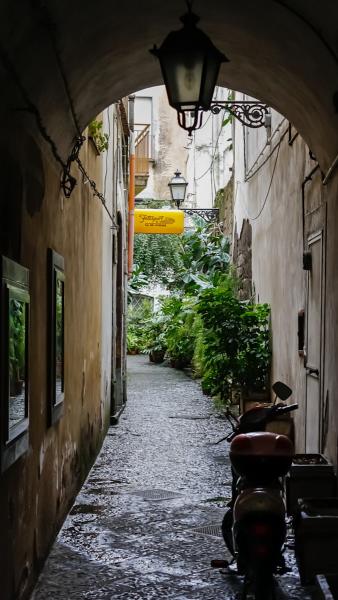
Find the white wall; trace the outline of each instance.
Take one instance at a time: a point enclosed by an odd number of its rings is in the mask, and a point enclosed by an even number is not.
[[[271,322],[273,355],[272,364],[272,381],[281,380],[288,384],[294,391],[293,400],[299,402],[301,408],[295,414],[297,451],[305,450],[306,376],[303,357],[298,355],[298,311],[305,309],[307,274],[302,267],[303,247],[302,224],[302,181],[316,163],[309,156],[307,147],[299,135],[289,146],[288,122],[280,115],[272,110],[272,142],[268,144],[265,127],[257,130],[245,130],[243,135],[243,126],[236,121],[235,128],[234,174],[234,226],[239,237],[244,219],[249,219],[252,229],[252,275],[256,302],[268,302],[271,307]],[[316,180],[307,187],[307,193],[322,198]]]
[[[196,208],[210,208],[214,206],[214,201],[217,191],[225,187],[231,177],[233,160],[232,145],[232,127],[230,122],[222,128],[222,124],[228,115],[227,111],[221,110],[220,114],[207,113],[203,114],[203,126],[194,132],[187,144],[188,152],[187,175],[188,184],[187,193],[187,205]],[[217,87],[213,99],[226,100],[228,96],[228,89]]]
[[[200,130],[193,133],[192,137],[178,126],[176,111],[169,106],[164,86],[158,86],[140,91],[135,94],[135,123],[151,124],[153,162],[150,167],[149,177],[147,187],[136,197],[141,198],[170,199],[168,183],[173,176],[176,169],[180,170],[188,182],[185,207],[208,208],[213,206],[215,195],[218,190],[224,187],[231,177],[232,155],[232,128],[230,124],[223,128],[224,110],[217,115],[208,112],[204,116],[204,125]],[[216,88],[215,97],[219,99],[226,99],[229,91],[224,88]]]

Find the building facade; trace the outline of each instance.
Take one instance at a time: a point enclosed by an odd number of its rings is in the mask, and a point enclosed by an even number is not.
[[[297,452],[323,453],[336,464],[337,460],[338,419],[335,382],[336,378],[334,362],[335,347],[332,326],[332,300],[337,280],[334,265],[334,237],[335,203],[327,197],[327,189],[322,183],[322,174],[315,156],[288,120],[272,109],[271,114],[271,128],[249,129],[236,122],[234,126],[234,225],[233,252],[238,274],[242,279],[241,293],[244,298],[253,296],[257,302],[268,302],[271,307],[272,355],[272,381],[283,380],[293,389],[293,400],[299,403],[299,409],[295,414]]]
[[[157,86],[135,93],[136,166],[136,177],[138,182],[136,201],[141,203],[144,199],[167,200],[169,205],[171,200],[168,185],[176,170],[179,170],[188,182],[185,201],[183,207],[190,208],[214,208],[217,192],[225,187],[231,177],[232,159],[232,142],[230,121],[223,125],[227,115],[223,109],[219,114],[206,114],[201,129],[193,132],[191,137],[177,125],[176,111],[169,106],[165,86]],[[228,89],[218,87],[215,91],[215,99],[224,100],[228,97]]]
[[[108,136],[107,151],[99,153],[97,142],[87,134],[80,152],[81,169],[73,166],[72,173],[78,183],[69,199],[61,192],[59,174],[49,157],[30,135],[13,135],[2,148],[2,173],[6,172],[8,184],[1,206],[1,394],[1,479],[0,494],[2,535],[0,543],[2,599],[25,598],[46,556],[47,552],[98,452],[110,422],[115,419],[125,400],[124,384],[125,376],[123,319],[125,302],[126,205],[125,190],[127,183],[122,154],[127,145],[128,133],[122,121],[122,106],[113,105],[97,118]],[[93,192],[92,181],[105,197],[104,205]]]

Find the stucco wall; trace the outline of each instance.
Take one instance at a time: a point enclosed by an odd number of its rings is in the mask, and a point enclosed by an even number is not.
[[[0,515],[1,600],[25,597],[68,510],[99,449],[109,422],[110,395],[112,264],[111,243],[112,231],[99,200],[93,197],[90,187],[78,171],[73,169],[78,183],[71,197],[67,200],[60,191],[60,176],[50,155],[27,137],[22,129],[8,144],[7,163],[11,162],[11,147],[20,148],[19,157],[28,143],[31,157],[30,165],[25,161],[15,163],[16,180],[21,174],[22,184],[19,189],[13,177],[13,191],[8,187],[9,194],[2,201],[2,214],[6,214],[4,201],[11,205],[11,192],[16,206],[16,218],[12,220],[13,242],[6,236],[6,223],[2,222],[1,246],[3,252],[30,270],[30,312],[29,365],[30,396],[29,407],[29,450],[1,476]],[[63,256],[65,263],[65,382],[64,415],[58,422],[49,427],[47,416],[48,397],[47,390],[47,250],[49,246]],[[95,152],[91,142],[85,142],[80,157],[99,188],[103,190],[102,159]]]
[[[187,132],[178,126],[176,112],[169,106],[165,86],[156,86],[136,93],[135,106],[135,123],[151,124],[151,142],[152,154],[147,185],[137,196],[137,198],[151,198],[170,201],[171,197],[168,184],[177,169],[181,171],[188,184],[184,206],[196,208],[213,208],[216,193],[226,185],[231,177],[232,153],[232,129],[230,121],[226,126],[222,127],[223,122],[227,115],[223,109],[217,114],[204,114],[203,126],[189,137]],[[217,87],[214,97],[224,101],[228,94],[228,89]]]
[[[298,353],[298,312],[304,308],[307,319],[307,286],[311,271],[303,270],[303,252],[308,250],[307,240],[310,235],[321,231],[323,236],[323,263],[322,332],[321,336],[322,354],[319,366],[322,412],[320,419],[324,423],[326,409],[327,432],[322,435],[320,448],[333,462],[337,464],[337,432],[338,416],[336,395],[337,373],[336,362],[338,281],[336,268],[337,240],[336,226],[337,222],[336,180],[327,187],[323,187],[320,169],[316,169],[309,180],[301,186],[305,179],[316,168],[317,162],[301,138],[292,127],[289,137],[288,122],[273,111],[272,120],[272,139],[270,144],[266,144],[267,139],[265,129],[251,132],[244,138],[241,125],[235,125],[235,172],[234,176],[235,220],[235,238],[240,235],[244,221],[248,220],[252,227],[252,271],[253,287],[257,302],[268,302],[271,306],[271,322],[273,357],[272,362],[272,382],[279,379],[286,382],[293,390],[293,398],[301,407],[295,414],[296,436],[296,450],[305,452],[307,402],[306,383],[306,360]],[[302,187],[304,191],[304,224],[303,217]]]
[[[305,274],[302,268],[302,219],[301,184],[305,174],[305,158],[307,149],[299,136],[291,148],[288,143],[286,134],[279,147],[255,175],[245,181],[246,176],[252,174],[257,167],[264,162],[274,145],[287,129],[288,123],[275,113],[273,117],[273,126],[272,130],[275,134],[270,145],[266,145],[266,129],[250,131],[246,141],[246,154],[244,163],[244,140],[242,126],[236,123],[235,128],[235,171],[234,175],[235,201],[235,230],[240,237],[243,220],[248,219],[252,228],[252,278],[253,288],[257,302],[268,302],[271,306],[271,322],[273,357],[272,364],[272,381],[281,380],[288,384],[294,391],[293,399],[300,402],[301,408],[295,416],[297,449],[301,452],[304,448],[304,409],[305,387],[303,362],[298,353],[298,311],[305,307]]]
[[[327,238],[326,261],[326,295],[325,336],[324,393],[328,400],[328,419],[329,427],[326,448],[328,456],[338,464],[338,380],[337,358],[338,338],[338,279],[337,264],[338,242],[338,208],[337,204],[338,190],[338,179],[337,175],[323,191],[323,198],[327,208]]]

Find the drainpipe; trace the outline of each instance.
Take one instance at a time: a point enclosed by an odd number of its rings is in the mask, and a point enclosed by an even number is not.
[[[134,234],[134,220],[135,198],[135,143],[134,120],[134,106],[135,96],[129,96],[129,127],[131,132],[130,137],[129,175],[129,182],[128,205],[128,277],[130,277],[133,269]]]
[[[311,181],[314,174],[319,168],[319,164],[317,164],[305,178],[302,183],[301,187],[302,203],[302,227],[303,249],[303,270],[311,270],[312,263],[311,258],[311,253],[306,251],[305,246],[305,185]]]

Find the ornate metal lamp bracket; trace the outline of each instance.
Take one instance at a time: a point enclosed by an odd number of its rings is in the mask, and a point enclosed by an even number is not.
[[[258,128],[265,125],[265,117],[269,112],[269,107],[264,103],[256,101],[213,101],[211,104],[210,109],[213,114],[218,114],[221,110],[225,109],[245,126],[253,128]]]
[[[211,223],[212,222],[218,222],[219,218],[219,210],[218,208],[206,209],[200,208],[202,209],[196,208],[195,209],[189,208],[183,208],[185,209],[180,209],[186,214],[190,216],[196,216],[196,215],[202,218],[207,222]]]

